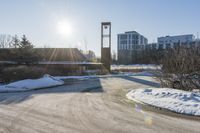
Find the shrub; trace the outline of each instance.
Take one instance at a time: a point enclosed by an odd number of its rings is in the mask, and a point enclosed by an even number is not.
[[[36,65],[31,65],[27,66],[27,65],[14,66],[10,67],[2,66],[2,69],[0,69],[0,82],[4,82],[7,83],[19,80],[28,79],[34,79],[42,77],[45,74],[49,74],[53,76],[59,76],[76,75],[81,75],[86,74],[84,71],[83,67],[82,67],[78,65],[74,65],[70,66],[66,65],[42,65],[34,64]]]
[[[56,70],[50,69],[46,69],[41,67],[27,66],[20,66],[16,67],[12,67],[4,68],[1,72],[1,81],[7,83],[19,80],[28,79],[34,79],[42,77],[43,75],[47,73],[52,74],[58,74],[60,73]]]
[[[172,87],[178,89],[189,91],[193,90],[194,89],[200,89],[200,46],[196,47],[186,47],[182,46],[175,49],[171,49],[167,51],[165,56],[162,61],[163,69],[163,71],[160,78],[162,86],[168,87]]]

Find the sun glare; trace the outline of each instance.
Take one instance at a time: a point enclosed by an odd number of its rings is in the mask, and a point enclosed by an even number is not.
[[[57,24],[57,30],[60,35],[64,36],[68,37],[66,36],[71,36],[72,34],[72,26],[69,22],[65,21],[59,21]]]

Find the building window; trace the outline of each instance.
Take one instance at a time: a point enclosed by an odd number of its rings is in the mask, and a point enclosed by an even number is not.
[[[126,40],[127,39],[127,35],[120,35],[120,39],[125,39]]]
[[[120,43],[123,44],[127,44],[127,40],[121,40]]]
[[[171,45],[170,44],[166,44],[166,49],[172,48],[171,47]]]
[[[131,40],[129,38],[129,44],[131,44]]]
[[[163,49],[163,44],[159,44],[159,49]]]

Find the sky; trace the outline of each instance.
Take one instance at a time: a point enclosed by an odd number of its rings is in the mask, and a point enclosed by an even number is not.
[[[24,33],[30,41],[37,47],[76,47],[83,50],[93,50],[99,57],[100,53],[100,30],[101,22],[108,21],[112,23],[112,51],[117,51],[117,34],[127,31],[136,31],[148,38],[149,43],[157,42],[157,37],[169,35],[194,34],[196,36],[199,31],[200,33],[200,19],[199,15],[200,11],[199,4],[200,6],[200,0],[0,0],[0,34],[8,34],[22,36]]]

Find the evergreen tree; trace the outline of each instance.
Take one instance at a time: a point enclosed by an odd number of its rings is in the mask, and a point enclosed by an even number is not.
[[[20,48],[31,49],[33,48],[33,46],[24,34],[21,39],[20,46]]]
[[[27,38],[24,34],[21,39],[21,42],[20,40],[19,42],[17,37],[15,37],[15,44],[16,48],[14,53],[15,55],[14,57],[16,62],[20,64],[25,64],[27,65],[32,64],[37,62],[39,58],[40,57],[38,53],[37,54],[33,48],[35,46],[33,45],[32,44]]]

